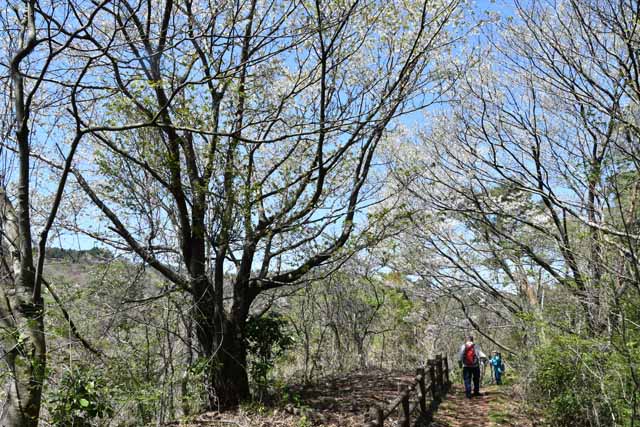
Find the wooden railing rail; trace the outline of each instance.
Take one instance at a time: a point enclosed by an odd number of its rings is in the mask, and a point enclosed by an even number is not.
[[[398,426],[403,427],[410,427],[413,413],[419,410],[419,416],[415,418],[422,417],[427,423],[431,421],[435,410],[437,406],[450,387],[448,360],[439,354],[433,359],[428,359],[427,364],[428,373],[424,368],[417,368],[414,380],[408,385],[402,386],[399,396],[383,408],[375,404],[366,415],[364,427],[384,427],[384,422],[391,417],[394,412],[398,412]]]

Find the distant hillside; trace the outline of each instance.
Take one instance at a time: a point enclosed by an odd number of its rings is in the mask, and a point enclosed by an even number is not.
[[[113,255],[109,250],[102,248],[94,248],[86,250],[63,249],[63,248],[50,247],[46,249],[46,256],[48,260],[57,261],[68,261],[76,263],[81,261],[86,262],[106,261],[112,259]]]

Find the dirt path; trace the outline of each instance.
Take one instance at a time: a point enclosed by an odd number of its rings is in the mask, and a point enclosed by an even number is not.
[[[528,416],[522,410],[512,388],[508,386],[499,386],[492,385],[483,387],[481,396],[467,399],[464,394],[464,388],[456,384],[437,410],[432,427],[531,427],[532,423]]]

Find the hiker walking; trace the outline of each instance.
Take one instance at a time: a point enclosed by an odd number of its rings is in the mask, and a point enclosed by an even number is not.
[[[492,369],[494,378],[497,385],[501,385],[501,377],[505,370],[504,362],[501,357],[501,353],[494,351],[490,362]]]
[[[480,357],[481,351],[478,345],[473,342],[473,336],[470,335],[466,337],[466,342],[461,347],[459,353],[459,364],[463,369],[463,376],[465,388],[465,393],[467,398],[472,398],[472,380],[473,382],[473,396],[480,396]]]

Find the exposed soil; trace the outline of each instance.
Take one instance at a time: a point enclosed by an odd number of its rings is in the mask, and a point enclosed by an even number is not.
[[[470,399],[465,397],[464,390],[461,385],[454,385],[450,393],[440,406],[434,418],[433,427],[534,427],[530,417],[523,409],[521,400],[510,386],[500,386],[492,385],[484,386],[481,390],[481,395]]]
[[[288,392],[290,402],[274,407],[262,407],[258,405],[229,412],[210,412],[202,414],[190,420],[170,424],[171,426],[192,427],[210,426],[214,427],[305,427],[309,426],[336,427],[363,427],[365,414],[373,404],[384,405],[398,396],[401,385],[410,383],[415,375],[404,372],[394,372],[375,370],[365,372],[355,372],[345,376],[325,379],[313,385],[291,387]]]

